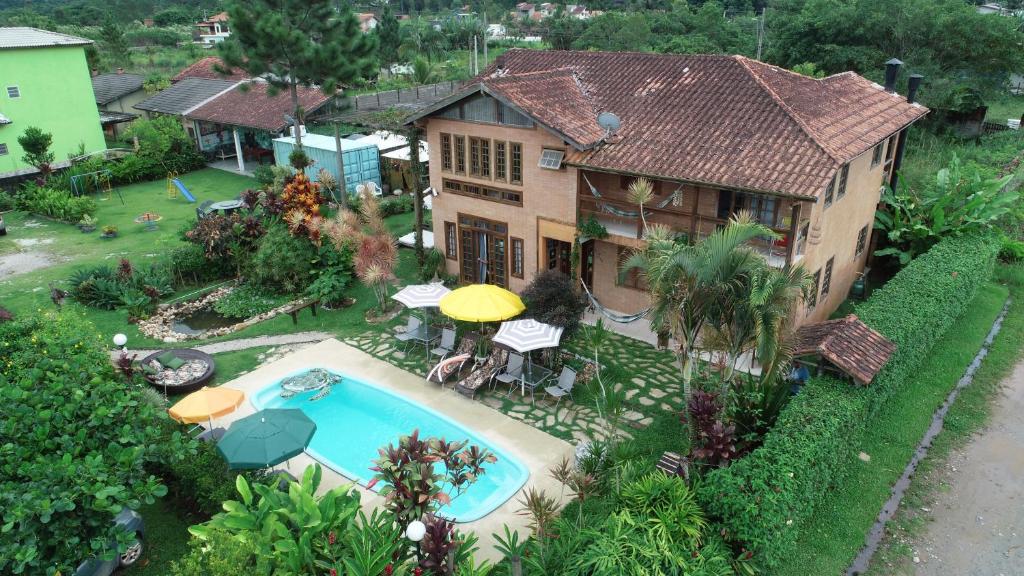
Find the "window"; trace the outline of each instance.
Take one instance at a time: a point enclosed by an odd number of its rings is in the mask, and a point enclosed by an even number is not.
[[[859,230],[855,251],[855,257],[860,256],[860,255],[866,247],[866,243],[868,228],[866,225]]]
[[[540,160],[538,164],[538,167],[553,170],[557,170],[561,168],[562,161],[565,153],[561,150],[548,149],[544,148],[542,152]]]
[[[834,257],[832,257],[827,262],[822,280],[820,292],[820,299],[824,300],[827,296],[829,294],[834,262]]]
[[[847,185],[849,172],[849,164],[843,166],[840,173],[839,180],[838,188],[836,192],[836,198],[837,200],[842,197],[846,193],[847,189]]]
[[[519,238],[511,238],[511,253],[512,257],[511,266],[511,276],[518,278],[523,278],[524,274],[524,247],[523,240]]]
[[[522,145],[519,143],[510,143],[510,183],[515,184],[522,184]]]
[[[479,141],[480,153],[480,176],[484,178],[490,178],[491,174],[490,150],[490,140],[483,139]]]
[[[4,156],[9,154],[9,152],[8,147],[6,143],[0,143],[0,156]]]
[[[817,303],[817,297],[821,276],[821,268],[814,273],[812,278],[813,288],[809,293],[807,301],[807,310],[810,311],[814,309]]]
[[[507,177],[507,144],[503,141],[495,141],[494,144],[495,155],[494,162],[494,179],[496,180],[505,181]]]
[[[623,265],[629,258],[633,254],[632,249],[622,246],[618,246],[618,263],[616,277],[616,283],[617,285],[639,290],[647,290],[648,286],[641,270],[636,267],[627,271],[623,270]]]
[[[457,259],[457,229],[455,223],[446,221],[444,224],[445,234],[445,253],[447,258],[452,259]]]
[[[830,207],[833,202],[834,198],[834,193],[836,181],[836,177],[834,175],[825,189],[824,198],[824,208]]]
[[[522,205],[522,196],[520,191],[502,189],[479,185],[466,182],[444,179],[443,184],[444,191],[457,194],[482,198],[508,204]]]
[[[454,164],[456,173],[464,174],[466,172],[465,145],[465,136],[454,136],[455,146],[454,148],[455,152],[455,160]]]
[[[443,132],[440,136],[441,150],[442,170],[448,172],[452,171],[452,148],[451,135]]]
[[[886,158],[887,162],[893,159],[895,153],[895,149],[897,144],[897,135],[892,135],[888,140],[886,151]]]
[[[777,216],[776,212],[778,207],[775,197],[770,196],[742,193],[736,193],[736,201],[735,212],[744,211],[748,212],[753,218],[757,222],[765,226],[772,227],[776,227]]]
[[[469,139],[470,153],[470,175],[479,177],[481,174],[481,142],[479,138],[472,137]]]
[[[9,98],[20,98],[20,90],[18,86],[7,86],[7,94]]]
[[[884,148],[884,143],[880,143],[874,147],[872,154],[871,167],[873,168],[880,164],[882,160]]]

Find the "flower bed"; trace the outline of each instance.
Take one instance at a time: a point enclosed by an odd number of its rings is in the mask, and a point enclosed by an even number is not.
[[[201,311],[212,309],[214,303],[234,290],[234,285],[217,289],[198,299],[174,304],[161,304],[153,316],[138,323],[138,330],[146,336],[168,343],[207,339],[221,336],[238,331],[273,317],[286,311],[302,301],[301,299],[289,302],[268,311],[227,326],[206,330],[196,334],[189,334],[176,330],[174,326],[176,321]]]

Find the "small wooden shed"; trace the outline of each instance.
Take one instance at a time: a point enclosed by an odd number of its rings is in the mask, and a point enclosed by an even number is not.
[[[868,385],[889,360],[896,349],[896,345],[861,321],[856,315],[851,314],[843,318],[802,326],[796,332],[796,344],[793,353],[795,357],[815,355],[819,357],[819,369],[834,369],[851,378],[861,385]]]

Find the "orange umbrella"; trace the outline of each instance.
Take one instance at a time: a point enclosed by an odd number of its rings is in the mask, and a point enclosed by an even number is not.
[[[190,394],[177,403],[168,410],[171,417],[182,423],[200,423],[204,421],[209,421],[212,429],[212,418],[222,416],[232,412],[244,401],[244,393],[238,390],[223,387],[211,388],[206,387]]]

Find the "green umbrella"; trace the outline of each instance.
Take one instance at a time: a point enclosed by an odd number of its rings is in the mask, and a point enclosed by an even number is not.
[[[299,409],[266,409],[233,422],[218,444],[218,450],[232,469],[256,469],[270,467],[303,452],[310,441],[316,429],[316,424]]]

